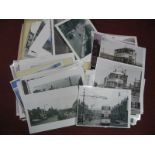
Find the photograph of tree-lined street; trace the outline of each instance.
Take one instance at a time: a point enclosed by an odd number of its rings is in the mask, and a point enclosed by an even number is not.
[[[30,119],[31,126],[33,126],[47,123],[52,122],[54,122],[67,119],[74,118],[76,115],[76,111],[77,99],[73,104],[71,108],[63,109],[57,109],[53,107],[46,104],[45,103],[44,107],[37,107],[36,109],[28,110],[29,115]]]
[[[63,88],[39,93],[35,93],[29,97],[27,106],[27,110],[26,112],[28,116],[29,122],[31,126],[43,125],[44,124],[48,125],[48,124],[56,122],[58,123],[66,120],[71,119],[76,117],[77,105],[78,90],[78,86],[73,86],[71,87]]]

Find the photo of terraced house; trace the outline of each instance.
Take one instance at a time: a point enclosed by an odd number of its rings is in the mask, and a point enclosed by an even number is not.
[[[80,99],[78,103],[78,118],[77,123],[78,125],[87,126],[98,126],[102,127],[106,126],[121,127],[128,127],[128,96],[126,95],[124,95],[120,92],[113,92],[114,95],[113,96],[115,100],[111,100],[109,95],[105,95],[108,94],[103,92],[103,93],[105,96],[99,94],[97,95],[92,95],[92,93],[86,88],[87,89],[84,88],[80,93]],[[93,92],[95,89],[94,87],[94,89]],[[109,90],[104,90],[107,91]]]

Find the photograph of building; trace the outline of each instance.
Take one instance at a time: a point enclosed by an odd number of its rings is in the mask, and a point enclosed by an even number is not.
[[[92,88],[92,90],[87,90],[91,88],[82,88],[84,89],[80,91],[80,98],[78,104],[78,118],[77,123],[78,125],[91,126],[107,126],[124,127],[128,127],[128,97],[127,93],[123,94],[123,93],[116,90],[113,92],[115,100],[111,100],[110,98],[110,94],[108,94],[108,90],[103,89],[102,91],[100,87],[100,91],[104,94],[104,96],[100,94],[102,93],[98,93],[99,89],[99,88]],[[94,90],[98,95],[97,96],[93,95],[92,96]]]
[[[140,97],[142,86],[142,79],[143,69],[139,67],[127,65],[117,62],[113,62],[105,59],[99,58],[98,57],[98,62],[97,62],[95,79],[94,86],[98,87],[122,89],[130,89],[131,91],[132,99],[131,97],[132,110],[132,114],[140,113],[140,101],[141,95]]]
[[[91,31],[94,31],[95,29],[91,22],[89,20],[81,19],[71,19],[59,25],[58,26],[58,30],[61,31],[63,36],[66,40],[68,44],[72,47],[74,51],[80,59],[85,57],[86,56],[91,53]]]

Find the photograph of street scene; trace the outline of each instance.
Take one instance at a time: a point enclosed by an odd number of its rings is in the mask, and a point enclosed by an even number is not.
[[[137,66],[142,67],[146,66],[145,65],[145,48],[138,47],[131,45],[122,43],[118,41],[115,41],[104,38],[102,38],[100,50],[100,57],[105,58],[111,60],[120,62]]]
[[[139,114],[140,112],[141,105],[140,102],[140,95],[142,90],[141,85],[142,85],[143,69],[139,67],[129,65],[125,64],[127,65],[117,62],[113,62],[105,59],[99,58],[98,59],[96,67],[96,70],[94,86],[98,87],[122,89],[130,89],[131,91],[131,100],[132,114]]]
[[[61,33],[67,42],[73,49],[74,51],[72,52],[75,52],[79,59],[83,58],[89,54],[91,53],[91,31],[95,31],[95,29],[90,20],[82,19],[71,19],[73,20],[68,20],[61,24],[59,25],[58,23],[58,30],[62,32]]]
[[[35,94],[34,98],[35,97],[39,99],[33,99],[35,100],[27,109],[29,119],[31,126],[35,126],[40,125],[61,121],[73,118],[75,118],[76,114],[77,106],[77,102],[78,88],[76,87],[73,87],[69,88],[65,88],[54,91],[50,91],[50,92],[43,96],[41,92],[40,94]],[[46,97],[47,95],[51,95],[47,97]],[[45,91],[44,94],[46,93]]]
[[[113,35],[103,33],[97,32],[92,32],[92,37],[93,41],[92,41],[93,43],[92,50],[91,65],[92,69],[95,69],[96,64],[97,60],[97,56],[98,58],[99,56],[101,45],[102,38],[109,38],[114,40],[119,41],[123,43],[134,45],[137,45],[137,39],[133,36]]]
[[[37,86],[33,88],[33,93],[43,92],[45,91],[57,89],[62,88],[71,87],[69,86],[74,86],[83,85],[82,77],[79,75],[73,75],[75,76],[70,76],[65,78],[54,81],[48,82],[50,83],[46,83],[46,80],[44,84],[38,85]]]
[[[125,91],[126,90],[119,90],[119,91],[115,89],[113,90],[94,87],[90,88],[91,87],[80,87],[78,104],[77,125],[84,126],[95,126],[102,127],[106,126],[111,127],[129,127],[129,113],[128,109],[130,97],[129,98],[130,93]]]

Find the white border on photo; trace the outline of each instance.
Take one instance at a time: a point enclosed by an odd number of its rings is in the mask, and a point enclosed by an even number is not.
[[[84,90],[82,89],[89,89],[95,91],[95,93],[96,95],[99,91],[101,96],[101,92],[104,92],[102,93],[104,97],[105,95],[105,94],[109,92],[109,93],[113,93],[111,92],[116,93],[121,92],[127,96],[128,96],[128,106],[127,104],[128,118],[127,127],[112,126],[108,126],[104,125],[106,126],[96,125],[86,125],[78,124],[78,105],[77,108],[77,113],[76,126],[87,127],[97,127],[104,128],[102,127],[107,128],[130,128],[131,112],[131,90],[116,89],[104,88],[89,86],[80,86],[79,89],[78,100],[80,100],[80,92]],[[112,95],[109,97],[113,97]],[[96,92],[95,90],[96,88]]]
[[[26,42],[24,46],[24,57],[27,57],[27,53],[32,45],[35,39],[36,35],[37,32],[41,24],[41,21],[36,21],[32,23],[29,30],[26,40]]]
[[[79,66],[79,64],[77,63],[74,64],[69,66],[65,66],[58,68],[47,70],[46,70],[32,74],[25,76],[20,78],[20,80],[28,80],[26,81],[34,80],[47,76],[53,76],[53,75],[61,72],[65,72],[69,70],[71,70],[69,71],[73,70]]]
[[[131,64],[129,65],[137,66],[145,68],[146,52],[146,48],[140,47],[139,47],[132,45],[117,41],[117,40],[112,39],[104,38],[104,41],[102,38],[101,43],[101,47],[99,53],[99,57],[103,57],[102,58],[111,60],[112,59],[106,58],[101,56],[102,52],[103,54],[107,54],[110,55],[114,57],[114,52],[113,50],[116,48],[129,48],[135,50],[136,54],[136,58],[138,54],[139,57],[139,61],[138,63],[139,63],[141,64],[137,64],[137,63],[136,61],[136,64]],[[104,48],[104,52],[102,51]],[[109,53],[113,53],[113,54],[109,54]],[[117,60],[112,60],[114,61],[115,61]],[[105,46],[106,43],[106,48]],[[125,62],[124,64],[126,64]],[[139,66],[140,65],[142,66]]]
[[[70,68],[67,70],[68,69],[62,70],[55,72],[56,73],[52,75],[48,75],[44,77],[36,79],[30,80],[27,82],[27,88],[29,89],[29,93],[33,93],[35,89],[35,87],[41,86],[42,85],[46,86],[49,83],[51,83],[58,80],[62,80],[68,77],[74,76],[78,76],[81,77],[83,84],[84,82],[84,73],[83,69],[80,65],[76,67],[70,69]],[[23,88],[24,90],[24,85]],[[47,91],[49,90],[44,90]],[[60,89],[59,87],[58,89]]]
[[[143,102],[141,102],[142,98],[143,98],[144,84],[143,80],[144,78],[144,68],[140,67],[127,64],[126,64],[119,62],[114,61],[102,58],[99,57],[97,60],[96,68],[95,73],[95,81],[96,83],[96,79],[101,77],[101,74],[106,73],[104,71],[104,70],[108,70],[109,72],[109,68],[107,68],[107,65],[105,68],[105,64],[109,65],[108,66],[113,68],[114,69],[118,66],[120,66],[125,69],[131,68],[129,69],[132,70],[139,70],[142,74],[141,78],[140,91],[139,101],[140,103],[140,114],[143,113]],[[101,72],[102,69],[102,73]]]
[[[73,47],[71,46],[69,42],[64,35],[60,29],[59,26],[73,19],[68,19],[66,20],[65,20],[55,25],[56,28],[61,35],[62,37],[65,41],[69,47],[75,55],[77,59],[83,61],[81,62],[87,61],[85,62],[91,61],[91,52],[90,50],[90,54],[89,54],[83,58],[81,60],[80,58],[77,54]],[[92,22],[88,19],[84,19],[87,20],[89,22],[92,27],[93,27],[94,31],[97,31],[95,27]]]
[[[52,19],[50,20],[45,20],[45,24],[46,23],[44,27],[38,36],[35,41],[30,48],[28,52],[28,55],[35,57],[40,57],[44,56],[55,55],[55,50],[54,52],[55,47],[53,46],[55,46],[54,41],[54,30],[53,32],[54,28],[53,21]],[[52,49],[52,53],[48,52],[47,50],[43,49],[43,47],[48,39],[49,39],[49,36],[52,42],[52,46],[51,44]]]
[[[135,36],[128,36],[122,35],[110,34],[98,32],[92,31],[91,34],[92,45],[91,48],[91,66],[93,69],[96,65],[97,59],[97,57],[99,57],[99,53],[97,56],[97,53],[96,52],[98,51],[93,51],[95,37],[96,35],[101,38],[96,39],[100,42],[100,43],[99,47],[100,46],[98,50],[99,50],[98,52],[100,52],[101,44],[102,37],[103,38],[107,38],[113,40],[119,41],[124,43],[133,45],[138,46],[137,39],[137,37]],[[133,39],[135,43],[128,41],[125,40],[131,38]]]
[[[138,46],[138,43],[137,36],[131,36],[125,35],[111,34],[99,32],[92,31],[92,33],[91,31],[93,39],[91,40],[94,40],[94,35],[96,34],[101,36],[102,37],[109,38],[107,39],[112,39],[113,41],[113,39],[121,42],[133,45]],[[126,41],[126,39],[132,39],[130,38],[134,39],[134,42],[130,41],[131,40]]]
[[[23,101],[26,113],[26,116],[29,129],[30,133],[35,133],[50,130],[71,126],[75,125],[76,121],[76,119],[75,117],[58,121],[41,124],[39,125],[31,126],[30,119],[28,112],[28,109],[31,108],[37,108],[38,106],[42,106],[49,103],[50,105],[54,105],[56,103],[53,101],[52,103],[52,100],[57,100],[61,104],[57,106],[61,106],[62,102],[65,102],[67,101],[63,99],[66,97],[69,103],[64,103],[62,107],[60,109],[64,107],[66,107],[70,106],[70,104],[73,100],[73,104],[77,99],[78,95],[78,86],[74,86],[72,87],[65,88],[49,91],[36,94],[31,94],[27,96],[26,96],[23,94],[21,94]],[[22,88],[20,84],[18,82],[18,87],[20,91]],[[21,90],[20,92],[22,92]]]
[[[19,89],[18,87],[19,94],[22,94],[22,96],[25,95],[21,81],[23,80],[28,81],[34,81],[41,78],[48,76],[48,77],[52,76],[51,77],[54,75],[58,75],[56,74],[60,73],[58,74],[63,73],[65,74],[65,72],[70,72],[68,71],[72,72],[70,71],[75,70],[78,68],[79,68],[79,64],[78,62],[70,66],[68,66],[61,68],[56,68],[51,70],[47,70],[45,71],[39,72],[25,76],[21,78],[20,79],[20,80],[17,85],[17,86],[20,85],[21,85],[21,88],[23,89]],[[80,71],[83,76],[84,76],[83,73],[83,69],[82,67],[82,71]]]
[[[141,99],[142,105],[141,114],[144,114],[144,96],[145,88],[145,84],[146,80],[144,78],[142,81],[143,85],[142,86],[141,96],[140,101]]]

